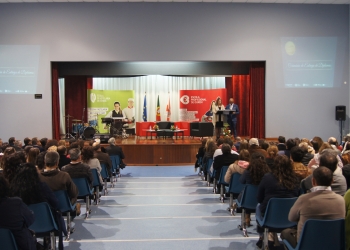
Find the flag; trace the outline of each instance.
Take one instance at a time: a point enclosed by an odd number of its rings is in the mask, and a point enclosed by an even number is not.
[[[146,98],[146,94],[144,97],[143,113],[143,121],[146,122],[147,120],[147,109]]]
[[[161,121],[160,109],[159,96],[158,94],[157,106],[156,113],[156,121]]]
[[[166,108],[167,114],[167,121],[170,121],[171,112],[170,103],[170,95],[169,97],[168,104]]]

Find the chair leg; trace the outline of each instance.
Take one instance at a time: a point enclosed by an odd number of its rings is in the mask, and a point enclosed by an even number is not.
[[[86,210],[85,219],[87,219],[89,215],[90,211],[91,213],[90,208],[90,200],[89,196],[86,196]]]
[[[220,199],[223,204],[224,202],[224,198],[225,200],[224,193],[224,186],[225,185],[221,184],[220,193]]]
[[[107,179],[105,179],[104,182],[104,195],[105,197],[108,193],[107,186]]]
[[[234,194],[230,193],[230,202],[229,207],[231,215],[234,216],[235,214],[235,209],[233,207],[233,195]]]
[[[217,192],[217,181],[214,177],[213,184],[213,193],[216,194]]]
[[[70,237],[70,234],[74,232],[74,228],[71,227],[71,217],[70,212],[67,212],[67,236],[65,240],[68,241],[69,241]]]
[[[56,238],[54,232],[50,232],[50,239],[51,245],[51,249],[54,250],[56,249]]]
[[[208,171],[207,176],[207,184],[209,188],[210,186],[210,175]]]
[[[265,249],[263,250],[267,249],[267,250],[269,249],[268,244],[268,237],[269,231],[268,233],[268,228],[264,228],[264,232],[263,245],[262,249]]]
[[[95,189],[95,204],[98,205],[99,201],[100,197],[99,199],[99,186],[96,186]]]
[[[248,234],[247,228],[246,217],[246,211],[243,207],[241,215],[241,221],[243,233],[244,238],[245,237],[249,237]]]

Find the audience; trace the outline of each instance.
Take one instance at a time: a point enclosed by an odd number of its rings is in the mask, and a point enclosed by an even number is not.
[[[102,169],[100,163],[98,159],[94,157],[94,152],[92,147],[91,146],[87,146],[83,148],[81,154],[82,158],[82,162],[90,167],[90,169],[96,169],[97,171],[100,182],[100,190],[102,190],[103,186],[103,180],[100,173]]]
[[[267,150],[267,154],[266,161],[267,165],[271,168],[273,167],[274,160],[278,153],[278,147],[274,145],[271,145]]]
[[[109,177],[112,177],[112,163],[110,158],[108,154],[101,151],[101,147],[100,142],[95,142],[94,144],[93,142],[94,156],[94,157],[98,159],[100,162],[105,164],[108,172]]]
[[[304,156],[304,152],[303,149],[298,146],[294,146],[296,147],[293,147],[290,153],[292,162],[293,169],[300,181],[305,178],[311,174],[306,166],[301,162]]]
[[[58,166],[60,170],[61,170],[63,166],[68,165],[70,163],[70,159],[67,156],[67,150],[65,146],[63,145],[61,145],[57,147],[57,151],[59,155],[59,162]]]
[[[249,164],[249,159],[250,155],[248,150],[242,150],[240,152],[238,160],[237,160],[232,164],[230,164],[225,176],[225,182],[230,183],[231,178],[232,174],[236,173],[243,174],[244,171],[248,168]]]
[[[123,164],[123,160],[125,157],[122,148],[117,145],[116,142],[115,138],[111,137],[108,141],[109,146],[106,148],[106,152],[109,156],[118,155],[120,158],[120,168],[123,168],[124,162]]]
[[[278,143],[277,145],[278,151],[286,150],[286,146],[285,144],[286,140],[285,142],[285,137],[283,136],[279,136],[278,139]]]
[[[285,150],[281,150],[277,153],[280,155],[286,155],[289,159],[290,157],[290,153],[291,149],[297,145],[295,139],[290,138],[290,139],[287,140],[286,144],[286,148]]]
[[[197,158],[195,166],[195,172],[197,172],[197,168],[199,167],[198,161],[199,159],[203,159],[205,152],[205,146],[207,141],[208,140],[204,138],[201,143],[202,143],[198,150],[197,154],[196,155],[196,160]]]
[[[38,148],[34,147],[30,148],[30,149],[27,156],[26,162],[30,163],[35,165],[38,154],[39,156],[40,150]]]
[[[20,152],[16,152],[10,155],[6,158],[4,163],[3,174],[4,176],[8,181],[11,185],[11,183],[13,179],[17,174],[20,170],[22,166],[23,165],[21,164],[26,162],[25,155],[23,152],[19,151]]]
[[[208,139],[205,148],[205,153],[202,162],[204,175],[205,177],[205,181],[207,181],[207,167],[208,161],[209,159],[213,159],[213,156],[217,148],[217,146],[213,139]]]

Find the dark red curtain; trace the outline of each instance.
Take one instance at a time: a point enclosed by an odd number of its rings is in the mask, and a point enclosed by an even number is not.
[[[227,99],[233,97],[236,103],[239,105],[240,113],[237,124],[237,131],[240,136],[244,136],[261,138],[265,138],[265,62],[253,62],[250,66],[250,71],[249,75],[235,75],[226,78]]]
[[[58,68],[57,63],[53,63],[51,64],[52,70],[52,115],[52,131],[53,137],[51,138],[59,140],[60,138],[60,108],[59,110],[60,105],[59,101],[59,97],[58,72]]]
[[[67,117],[68,113],[71,117],[69,123],[69,131],[72,132],[72,120],[76,119],[79,120],[84,120],[77,123],[87,123],[87,91],[88,81],[86,76],[70,76],[65,78],[65,114]]]

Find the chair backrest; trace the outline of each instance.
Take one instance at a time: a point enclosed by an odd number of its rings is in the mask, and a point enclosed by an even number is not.
[[[120,163],[120,159],[119,155],[111,155],[110,157],[112,164],[112,169],[115,170],[119,169]]]
[[[223,166],[221,169],[220,176],[218,182],[218,184],[220,184],[228,186],[230,184],[226,182],[225,182],[224,178],[228,169],[228,166]]]
[[[287,228],[295,226],[297,224],[294,222],[290,222],[288,219],[289,212],[291,208],[294,204],[297,199],[297,197],[293,197],[295,198],[272,198],[270,199],[266,208],[265,213],[263,220],[263,227],[278,228]]]
[[[72,178],[72,179],[74,183],[78,189],[78,196],[85,196],[92,195],[92,191],[91,190],[87,179],[85,178]]]
[[[35,217],[35,221],[34,222],[29,228],[30,229],[37,233],[46,233],[59,230],[58,229],[58,228],[51,211],[49,206],[47,202],[43,202],[41,203],[33,204],[29,205],[29,209],[33,211]]]
[[[324,220],[308,219],[305,223],[301,233],[297,247],[297,249],[345,249],[345,219],[329,220]]]
[[[258,203],[257,199],[258,185],[246,184],[243,190],[243,191],[240,202],[239,201],[239,206],[246,209],[255,209]]]
[[[211,158],[207,160],[207,164],[206,168],[207,172],[210,172],[211,165],[213,164],[213,159]]]
[[[101,168],[102,168],[101,171],[101,177],[104,179],[110,178],[109,177],[107,169],[106,163],[100,162]]]
[[[12,233],[9,229],[1,228],[0,227],[0,231],[1,247],[2,249],[11,250],[18,250],[16,242]]]
[[[93,187],[94,187],[102,185],[100,181],[100,180],[97,169],[91,169],[91,170],[93,177],[93,181],[92,183]]]
[[[237,194],[241,192],[244,189],[245,185],[246,184],[242,184],[239,180],[241,176],[242,175],[238,173],[234,173],[233,175],[232,173],[231,179],[229,184],[229,188],[228,192]]]
[[[68,195],[66,190],[59,190],[54,192],[55,195],[58,200],[59,205],[58,209],[63,213],[66,212],[70,212],[75,210],[75,205],[73,206],[70,201],[70,199]]]

